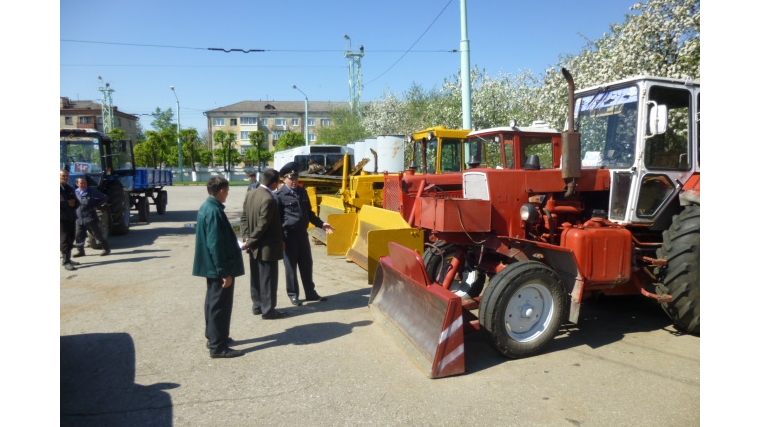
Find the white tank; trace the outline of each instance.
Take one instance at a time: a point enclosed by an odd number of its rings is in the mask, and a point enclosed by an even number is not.
[[[365,147],[364,152],[364,158],[368,158],[369,162],[364,166],[363,170],[369,173],[373,173],[375,170],[375,157],[370,150],[371,149],[377,151],[377,138],[368,138],[364,140]]]
[[[360,140],[362,141],[357,141],[353,143],[354,147],[354,162],[353,166],[355,166],[365,157],[364,153],[365,149],[365,145],[364,140]]]
[[[404,171],[404,135],[379,135],[377,139],[378,168],[377,169],[379,173],[388,172],[395,173]]]

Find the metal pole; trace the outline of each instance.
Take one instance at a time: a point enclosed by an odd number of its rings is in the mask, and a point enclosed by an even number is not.
[[[305,99],[305,113],[304,117],[305,117],[304,127],[304,131],[305,145],[309,147],[309,143],[308,120],[308,96],[302,91],[294,84],[292,87],[297,90],[304,95]]]
[[[183,159],[182,142],[180,136],[180,132],[181,128],[180,123],[180,106],[178,98],[174,86],[169,86],[174,94],[177,104],[177,135],[178,153],[179,173],[180,177],[180,181],[184,181]]]
[[[462,92],[462,111],[463,129],[472,129],[471,94],[470,53],[467,26],[467,17],[466,0],[460,0],[461,35],[462,39],[460,42],[461,60]]]

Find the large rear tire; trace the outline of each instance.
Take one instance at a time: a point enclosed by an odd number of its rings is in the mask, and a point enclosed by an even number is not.
[[[441,241],[434,243],[433,248],[427,247],[424,253],[423,258],[429,278],[438,283],[442,283],[452,259],[456,256],[457,249],[452,245]],[[462,298],[467,299],[477,297],[482,291],[486,279],[486,275],[483,271],[479,270],[464,260],[464,266],[451,285],[449,290]]]
[[[490,336],[491,344],[503,355],[510,358],[518,358],[531,356],[540,353],[546,349],[558,332],[563,320],[567,318],[568,297],[558,275],[544,264],[534,261],[521,261],[509,266],[491,278],[490,282],[484,293],[479,312],[479,321]]]
[[[110,238],[111,232],[111,215],[109,209],[106,208],[95,211],[98,217],[99,223],[99,227],[103,236],[106,241]],[[92,234],[88,232],[87,236],[87,240],[90,247],[94,249],[102,249],[102,243],[97,243],[95,238]]]
[[[129,195],[125,192],[121,182],[115,181],[108,186],[108,203],[110,207],[112,226],[111,230],[113,235],[123,235],[129,233],[130,217],[130,202]]]
[[[658,271],[660,283],[657,289],[658,294],[669,294],[674,298],[671,302],[662,304],[663,309],[673,321],[675,327],[689,334],[699,335],[700,331],[700,206],[688,206],[679,214],[674,216],[670,228],[663,233],[663,245],[657,252],[658,258],[664,258],[668,260],[668,265]]]

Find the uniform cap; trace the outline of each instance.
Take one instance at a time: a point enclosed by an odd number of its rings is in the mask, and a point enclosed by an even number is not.
[[[294,162],[290,162],[283,166],[279,172],[281,177],[286,178],[284,177],[289,177],[298,176],[300,169],[298,163]]]

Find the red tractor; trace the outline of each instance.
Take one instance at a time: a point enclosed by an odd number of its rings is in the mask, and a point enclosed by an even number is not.
[[[699,129],[700,86],[698,81],[640,76],[575,92],[572,76],[563,69],[570,90],[568,130],[562,133],[561,141],[533,149],[529,141],[492,134],[470,149],[472,167],[461,174],[461,193],[438,191],[433,187],[421,188],[413,201],[410,225],[423,230],[429,241],[423,254],[394,243],[388,243],[390,256],[381,257],[370,298],[370,308],[380,322],[393,330],[432,378],[464,373],[463,335],[467,331],[484,330],[495,348],[505,357],[516,358],[539,354],[550,344],[563,323],[577,323],[582,302],[592,296],[640,294],[659,301],[678,329],[699,335]],[[488,167],[496,152],[515,152],[512,166]]]

